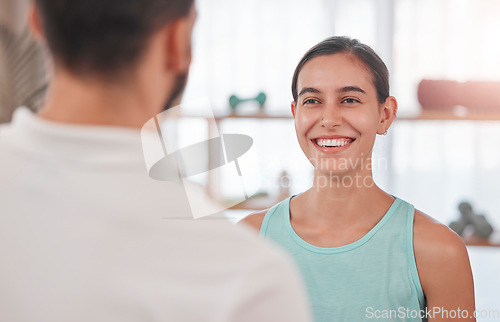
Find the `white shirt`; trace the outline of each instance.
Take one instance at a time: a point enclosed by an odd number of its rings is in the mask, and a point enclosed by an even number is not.
[[[155,181],[148,177],[144,163],[139,130],[107,127],[65,125],[40,119],[23,107],[16,111],[12,124],[0,127],[0,286],[0,321],[73,321],[207,321],[222,322],[309,321],[310,311],[298,272],[285,255],[244,229],[219,219],[193,219],[186,215],[189,211],[182,187],[172,183]]]

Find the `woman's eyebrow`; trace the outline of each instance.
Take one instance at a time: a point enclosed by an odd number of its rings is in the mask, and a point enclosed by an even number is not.
[[[299,92],[298,96],[300,96],[304,94],[305,93],[321,93],[318,89],[310,87],[306,87],[304,88]]]
[[[362,89],[360,87],[354,86],[345,86],[347,87],[343,87],[337,90],[338,93],[342,93],[349,92],[353,91],[358,92],[365,94],[367,93]]]

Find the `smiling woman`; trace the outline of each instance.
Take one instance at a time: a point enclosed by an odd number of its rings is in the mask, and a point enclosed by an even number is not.
[[[332,37],[316,45],[307,52],[297,66],[292,81],[292,92],[294,100],[291,105],[298,142],[303,152],[314,167],[313,187],[303,193],[286,199],[270,209],[249,216],[242,221],[260,230],[260,234],[275,241],[291,252],[303,273],[312,301],[316,321],[359,321],[370,317],[370,310],[412,313],[399,318],[407,321],[427,320],[425,313],[437,307],[447,310],[465,310],[471,314],[474,310],[473,281],[466,249],[460,238],[445,226],[417,210],[410,204],[385,192],[376,185],[373,179],[371,157],[376,135],[385,134],[396,116],[397,102],[389,93],[388,71],[384,63],[372,49],[356,40],[344,37]],[[442,318],[434,316],[430,320]]]

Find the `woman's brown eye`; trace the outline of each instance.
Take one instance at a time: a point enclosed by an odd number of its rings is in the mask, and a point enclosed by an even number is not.
[[[308,99],[304,101],[304,104],[313,104],[318,102],[317,100],[313,99]]]
[[[360,102],[356,99],[352,98],[348,98],[346,99],[342,102],[349,103],[355,103]]]

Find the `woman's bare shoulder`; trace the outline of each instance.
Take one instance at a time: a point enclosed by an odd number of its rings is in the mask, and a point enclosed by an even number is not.
[[[449,287],[450,283],[446,283],[447,279],[458,280],[462,280],[465,282],[471,280],[470,265],[468,257],[467,250],[463,241],[458,235],[445,225],[416,209],[414,221],[414,250],[417,268],[425,295],[431,295],[438,286]],[[464,285],[466,289],[471,285]]]
[[[462,250],[466,247],[465,246],[461,238],[447,226],[439,222],[433,218],[418,210],[415,210],[414,225],[414,244],[415,250],[420,247],[427,250],[425,253],[432,256],[432,253],[438,257],[444,254],[442,252],[451,253]]]
[[[258,231],[260,231],[261,226],[264,218],[269,209],[264,209],[266,210],[259,211],[251,214],[245,217],[237,223],[242,225],[246,225]]]

